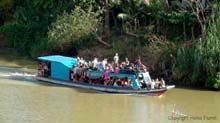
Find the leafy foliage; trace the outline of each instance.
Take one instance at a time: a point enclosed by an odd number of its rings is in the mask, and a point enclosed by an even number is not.
[[[14,14],[15,19],[13,23],[10,23],[1,27],[0,32],[4,34],[10,42],[11,46],[19,51],[23,54],[34,56],[38,55],[42,52],[47,50],[46,47],[42,48],[38,47],[40,46],[44,46],[41,44],[47,44],[48,41],[47,36],[48,27],[55,19],[57,15],[64,12],[64,11],[69,12],[70,12],[73,7],[73,3],[72,0],[61,1],[53,0],[43,1],[45,0],[37,0],[33,1],[25,0],[14,0],[14,5],[16,6],[16,10]]]
[[[10,21],[11,21],[13,17],[14,7],[14,0],[1,0],[0,3],[0,26],[4,24],[5,22]]]
[[[213,76],[209,76],[207,80],[207,82],[205,86],[209,88],[219,89],[220,87],[220,72],[217,72],[219,73],[215,73],[217,74]]]
[[[220,38],[220,34],[219,29],[220,31],[220,26],[219,22],[220,20],[220,16],[215,12],[220,10],[220,7],[213,8],[213,12],[209,23],[209,26],[204,36],[196,42],[194,44],[192,47],[186,46],[181,46],[181,48],[177,49],[176,57],[173,62],[175,66],[174,67],[176,70],[173,71],[179,71],[179,73],[184,73],[185,71],[185,75],[190,76],[190,81],[194,82],[194,84],[202,86],[206,86],[211,88],[220,89],[219,82],[220,61],[220,42],[219,44]]]
[[[163,19],[164,19],[170,23],[174,24],[183,23],[185,21],[187,21],[188,24],[191,24],[196,22],[196,16],[192,13],[190,13],[186,11],[174,11],[168,12],[160,11],[159,14],[160,18]]]
[[[94,13],[90,12],[87,12],[83,10],[79,7],[77,7],[69,14],[65,13],[57,18],[56,22],[53,23],[52,26],[49,31],[48,34],[50,41],[56,43],[57,45],[74,42],[80,39],[81,38],[96,32],[95,31],[98,23],[98,21]]]

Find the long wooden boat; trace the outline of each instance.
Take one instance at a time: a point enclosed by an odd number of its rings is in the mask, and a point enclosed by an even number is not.
[[[38,80],[50,83],[67,86],[70,87],[79,88],[83,89],[96,91],[106,93],[117,94],[121,94],[148,95],[157,96],[161,95],[167,91],[176,87],[173,85],[165,86],[161,88],[155,88],[153,89],[145,87],[145,88],[141,87],[139,81],[137,81],[137,74],[130,72],[132,73],[117,73],[117,74],[112,72],[112,73],[108,76],[121,78],[124,77],[130,78],[131,82],[132,83],[128,86],[116,86],[112,84],[113,85],[104,85],[104,84],[80,81],[75,81],[71,79],[72,70],[77,63],[77,59],[75,58],[68,57],[56,55],[52,56],[48,56],[38,57],[38,61],[42,62],[47,65],[47,75],[39,75],[35,78]],[[104,74],[103,72],[100,72],[96,70],[90,70],[89,78],[90,80],[94,80],[98,78]],[[151,80],[149,74],[148,74],[147,78],[150,82]]]

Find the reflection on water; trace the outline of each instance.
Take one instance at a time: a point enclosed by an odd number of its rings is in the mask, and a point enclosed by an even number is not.
[[[0,67],[0,123],[174,123],[178,122],[189,123],[217,123],[220,118],[220,92],[190,90],[184,89],[175,89],[168,92],[164,95],[160,97],[140,96],[116,95],[96,93],[89,93],[91,92],[65,87],[56,86],[54,85],[44,84],[33,79],[32,75],[35,75],[29,71],[24,71],[17,68],[6,68]],[[192,117],[202,117],[204,116],[216,116],[217,119],[213,120],[196,119],[192,119]],[[184,120],[182,116],[186,116],[189,118]]]

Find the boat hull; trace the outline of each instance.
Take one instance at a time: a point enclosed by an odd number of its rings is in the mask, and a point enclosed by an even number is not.
[[[70,87],[80,88],[84,89],[89,90],[100,92],[106,93],[117,94],[124,94],[141,95],[146,95],[157,96],[161,95],[166,92],[166,91],[171,89],[175,87],[174,85],[170,86],[166,86],[166,88],[150,90],[146,89],[134,89],[131,87],[125,87],[107,86],[99,84],[93,84],[82,82],[74,82],[70,81],[58,80],[42,77],[36,77],[36,79],[42,81],[55,84],[62,85]]]

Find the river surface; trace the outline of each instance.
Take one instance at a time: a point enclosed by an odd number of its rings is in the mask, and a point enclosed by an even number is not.
[[[162,96],[156,97],[147,96],[117,95],[96,93],[94,92],[58,86],[37,81],[33,78],[37,71],[34,70],[36,62],[19,59],[11,59],[0,57],[0,123],[178,123],[220,123],[220,92],[185,89],[181,89],[177,88],[169,91]]]

